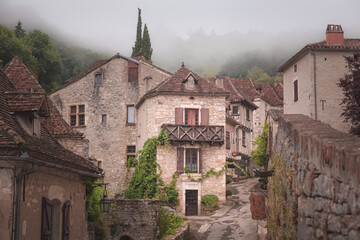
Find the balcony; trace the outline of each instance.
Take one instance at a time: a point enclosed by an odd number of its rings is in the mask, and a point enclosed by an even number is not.
[[[201,143],[220,144],[220,145],[224,144],[224,126],[212,126],[190,125],[183,125],[167,124],[163,124],[162,129],[168,131],[169,140],[175,142],[189,142],[192,144],[197,143]]]

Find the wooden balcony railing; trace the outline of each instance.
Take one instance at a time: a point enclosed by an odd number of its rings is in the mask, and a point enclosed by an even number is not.
[[[199,143],[208,143],[212,144],[217,143],[221,145],[224,144],[224,126],[219,126],[211,125],[213,126],[191,125],[183,125],[167,124],[163,124],[161,128],[168,132],[169,140],[172,141],[184,142]]]

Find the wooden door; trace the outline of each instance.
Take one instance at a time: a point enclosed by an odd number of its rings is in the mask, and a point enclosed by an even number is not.
[[[198,215],[198,190],[186,190],[186,204],[185,215],[188,216]]]

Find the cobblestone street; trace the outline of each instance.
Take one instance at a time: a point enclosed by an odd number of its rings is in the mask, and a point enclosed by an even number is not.
[[[227,189],[231,190],[233,194],[232,200],[228,200],[226,204],[220,207],[213,215],[207,216],[194,216],[188,217],[190,223],[191,239],[211,240],[230,239],[236,240],[240,239],[253,240],[260,240],[265,239],[266,230],[264,227],[266,223],[263,221],[252,220],[251,215],[249,197],[251,193],[255,193],[261,191],[259,181],[258,183],[258,178],[251,178],[240,182],[228,184]]]

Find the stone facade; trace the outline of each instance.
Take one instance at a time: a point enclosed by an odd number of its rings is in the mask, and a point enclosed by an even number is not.
[[[283,72],[284,86],[285,90],[284,95],[284,113],[289,114],[303,114],[329,124],[334,128],[340,131],[347,132],[349,128],[349,124],[344,122],[344,118],[340,115],[343,112],[341,103],[344,96],[342,90],[338,85],[339,79],[344,77],[349,71],[346,66],[345,56],[352,56],[356,53],[360,52],[360,39],[344,39],[342,32],[342,44],[337,41],[335,43],[331,42],[331,38],[319,43],[309,44],[287,61],[284,65],[280,67],[279,71]],[[296,83],[297,84],[297,94],[295,88]],[[337,32],[336,39],[340,36]],[[332,34],[328,30],[327,35]]]
[[[292,220],[296,226],[298,239],[360,239],[360,226],[360,171],[359,152],[360,142],[357,137],[342,133],[319,121],[315,121],[305,115],[284,115],[279,118],[279,129],[276,139],[274,154],[279,156],[284,161],[283,182],[285,189],[284,195],[289,206],[284,206],[284,209],[292,209],[294,216]],[[279,211],[278,216],[287,216]],[[270,188],[269,191],[276,190]],[[294,204],[292,208],[290,204]]]
[[[127,166],[126,168],[128,146],[136,146],[136,150],[141,149],[141,145],[137,145],[138,139],[138,115],[135,109],[135,121],[132,123],[127,123],[127,110],[128,106],[135,106],[141,96],[145,93],[147,88],[151,88],[169,76],[169,73],[141,60],[137,61],[133,59],[124,58],[119,55],[116,55],[104,64],[93,68],[85,75],[70,84],[51,94],[51,98],[65,120],[70,124],[70,106],[79,105],[85,105],[85,126],[74,126],[75,129],[83,134],[89,141],[89,156],[102,162],[102,167],[106,173],[105,182],[108,182],[111,190],[111,195],[123,192],[125,185]],[[129,81],[129,63],[135,64],[138,68],[138,78],[133,81]],[[95,77],[97,73],[102,73],[102,83],[97,85]],[[102,122],[105,114],[106,121]]]

